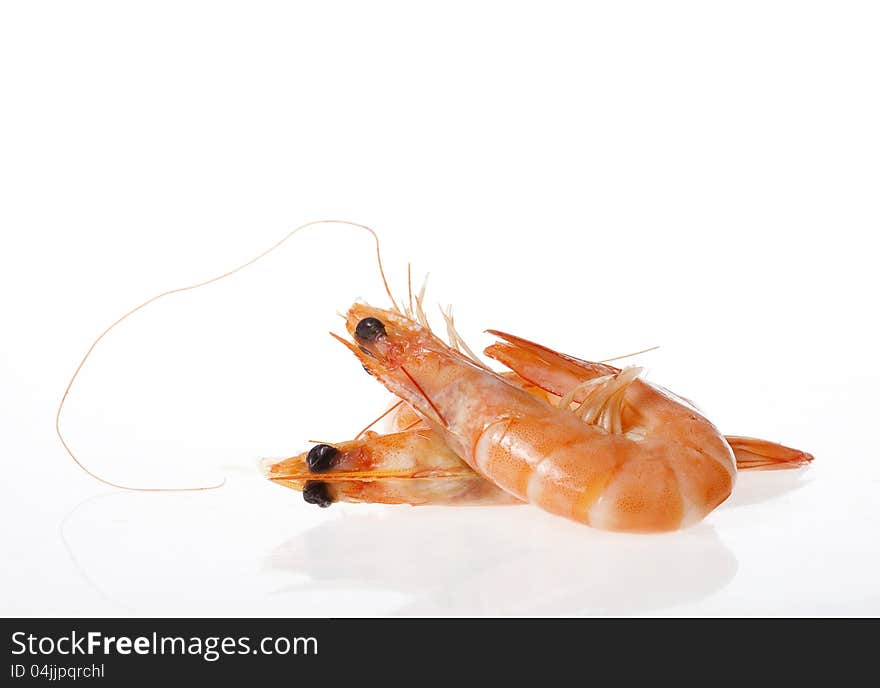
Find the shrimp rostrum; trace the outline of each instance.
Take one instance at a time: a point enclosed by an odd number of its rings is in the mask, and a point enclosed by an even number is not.
[[[483,491],[471,480],[462,494],[477,495],[476,502],[499,503],[509,496],[582,523],[608,530],[650,532],[673,530],[698,522],[730,495],[736,477],[736,458],[730,442],[688,402],[640,378],[639,368],[619,368],[566,356],[525,340],[493,331],[502,340],[485,351],[518,374],[516,380],[490,370],[474,358],[446,344],[429,329],[426,320],[357,303],[348,312],[345,325],[353,341],[343,340],[365,368],[418,414],[423,422],[418,449],[427,457],[450,452],[446,475],[432,474],[436,478],[463,478],[467,473],[455,472],[453,456],[496,490]],[[808,455],[781,447],[783,459],[767,456],[769,443],[734,438],[749,462],[748,468],[779,462],[803,463]],[[283,482],[285,471],[278,463],[269,470],[269,476]],[[296,488],[304,489],[305,472],[292,472]],[[408,501],[398,495],[396,499],[372,499],[366,495],[361,501]],[[378,441],[373,434],[360,442],[365,445]]]

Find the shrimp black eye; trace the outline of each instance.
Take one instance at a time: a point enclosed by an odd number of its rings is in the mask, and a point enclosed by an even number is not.
[[[318,444],[309,451],[306,461],[309,471],[317,473],[326,472],[331,469],[337,458],[340,452],[337,448],[327,444]]]
[[[384,324],[379,319],[372,317],[368,317],[359,321],[355,329],[354,335],[359,340],[365,342],[372,342],[382,337],[387,335]]]
[[[304,487],[303,492],[304,501],[311,504],[315,504],[322,508],[328,507],[334,502],[329,493],[327,483],[319,481],[307,481]]]

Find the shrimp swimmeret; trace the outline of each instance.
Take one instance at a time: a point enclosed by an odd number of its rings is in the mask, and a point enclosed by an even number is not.
[[[305,490],[306,497],[319,503],[335,499],[416,503],[454,503],[464,495],[478,495],[472,503],[500,503],[508,494],[557,514],[604,529],[634,531],[669,531],[698,521],[730,495],[737,469],[731,444],[689,404],[639,379],[636,369],[620,369],[567,357],[529,342],[497,333],[508,342],[486,350],[535,386],[550,393],[538,394],[500,376],[443,343],[429,329],[398,313],[356,304],[347,315],[347,328],[357,344],[346,343],[368,371],[422,415],[431,432],[415,431],[420,440],[408,446],[424,471],[438,453],[447,455],[430,479],[446,486],[466,480],[468,489],[455,488],[456,499],[432,500],[432,488],[415,495],[413,481],[405,481],[381,496],[375,492],[386,474],[334,475],[333,480],[305,485],[312,464],[301,457],[289,459],[306,472],[277,464],[268,470],[271,478]],[[745,467],[762,467],[776,463],[794,465],[810,460],[808,455],[760,440],[735,439]],[[505,492],[486,490],[453,466],[456,458]],[[373,433],[361,442],[360,448],[379,441]],[[321,450],[339,459],[332,446],[320,444]],[[557,405],[550,402],[551,394],[562,397]],[[336,474],[341,464],[332,462]],[[361,489],[368,483],[373,493]]]
[[[339,502],[450,506],[475,506],[525,504],[478,474],[454,453],[418,414],[402,401],[398,401],[379,417],[385,420],[387,434],[364,431],[353,440],[331,444],[316,444],[307,452],[284,460],[265,460],[264,465],[265,476],[277,483],[302,492],[306,502],[323,507]],[[813,457],[807,453],[776,443],[750,437],[724,436],[736,458],[737,470],[774,470],[798,468],[810,462]],[[504,372],[501,377],[539,397],[551,401],[558,398],[511,372]]]

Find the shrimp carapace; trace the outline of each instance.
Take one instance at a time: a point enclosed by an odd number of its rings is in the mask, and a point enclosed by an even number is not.
[[[531,394],[445,344],[426,327],[398,313],[356,303],[346,315],[346,328],[356,343],[346,343],[368,372],[376,376],[391,392],[414,407],[442,437],[446,445],[477,472],[516,497],[556,514],[603,529],[646,532],[673,530],[697,522],[730,495],[736,471],[732,450],[716,428],[689,405],[640,379],[633,370],[619,370],[599,363],[596,386],[582,385],[580,396],[572,395],[571,404],[554,405]],[[552,391],[561,396],[572,390]]]

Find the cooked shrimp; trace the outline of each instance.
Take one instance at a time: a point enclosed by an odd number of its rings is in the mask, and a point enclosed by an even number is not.
[[[281,461],[266,460],[262,468],[270,480],[302,492],[305,501],[325,507],[336,501],[421,505],[425,504],[461,506],[511,504],[517,500],[471,470],[443,441],[441,437],[426,428],[384,435],[369,432],[354,440],[335,444],[317,444],[308,452]]]
[[[355,440],[334,445],[318,444],[307,453],[278,462],[267,461],[263,469],[268,477],[281,485],[302,491],[305,501],[325,507],[336,501],[442,506],[524,504],[475,472],[447,446],[422,417],[408,405],[398,399],[376,420],[384,420],[387,435],[364,431]],[[813,457],[805,452],[765,440],[736,436],[724,436],[734,453],[737,470],[773,470],[798,468],[810,462]],[[503,378],[542,399],[555,402],[558,397],[526,381],[513,372],[502,372]]]
[[[393,393],[415,408],[453,451],[479,473],[514,496],[552,512],[601,529],[645,532],[671,530],[696,523],[730,495],[736,474],[733,452],[718,430],[685,402],[639,379],[637,370],[593,364],[599,375],[566,394],[558,407],[534,396],[442,342],[428,328],[398,313],[356,304],[347,313],[346,325],[356,343],[345,342],[365,367]],[[580,402],[573,413],[571,405],[580,394]]]

